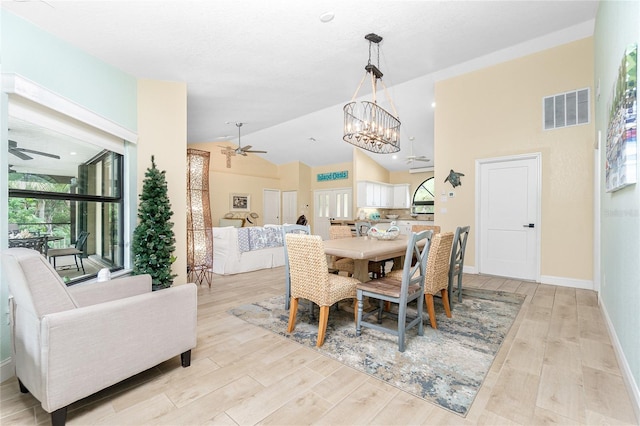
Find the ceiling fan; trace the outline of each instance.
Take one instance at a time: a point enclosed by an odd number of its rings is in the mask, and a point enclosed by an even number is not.
[[[34,158],[31,156],[26,154],[26,153],[43,156],[56,159],[60,159],[60,156],[40,151],[23,148],[18,147],[17,141],[9,140],[9,147],[8,152],[23,160],[31,160]]]
[[[238,128],[238,148],[228,147],[224,147],[221,151],[222,154],[226,155],[226,167],[229,168],[231,167],[231,156],[240,155],[247,156],[247,153],[267,153],[267,151],[255,150],[251,150],[252,146],[248,145],[244,147],[241,146],[241,128],[244,123],[234,123]]]
[[[414,137],[409,137],[410,143],[410,153],[411,154],[406,157],[406,162],[407,164],[411,164],[415,162],[416,161],[422,161],[427,162],[432,161],[426,157],[427,156],[421,155],[422,156],[413,155],[413,149],[412,151],[413,145]]]

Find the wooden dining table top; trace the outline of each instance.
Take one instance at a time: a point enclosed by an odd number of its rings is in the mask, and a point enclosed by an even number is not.
[[[405,255],[409,238],[405,235],[398,235],[398,237],[392,240],[381,240],[366,236],[328,240],[323,241],[325,253],[329,255],[350,258],[358,260],[381,261]]]

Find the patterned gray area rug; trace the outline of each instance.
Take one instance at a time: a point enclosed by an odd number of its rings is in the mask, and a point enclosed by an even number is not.
[[[241,306],[228,311],[233,315],[311,348],[342,363],[386,382],[404,391],[408,392],[465,417],[502,343],[517,316],[525,297],[517,294],[466,288],[463,292],[463,302],[453,304],[452,318],[446,318],[440,298],[435,298],[438,330],[431,328],[425,311],[424,336],[418,336],[416,327],[407,333],[405,353],[398,352],[397,338],[393,335],[363,328],[362,335],[356,336],[351,301],[341,301],[338,311],[334,306],[330,311],[325,342],[321,348],[315,348],[319,321],[310,319],[308,303],[301,300],[295,329],[292,334],[286,333],[289,312],[284,309],[284,296],[278,296],[256,303]],[[382,323],[395,324],[394,320],[386,320]]]

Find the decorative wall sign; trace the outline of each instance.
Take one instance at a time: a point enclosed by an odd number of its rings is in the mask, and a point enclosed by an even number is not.
[[[230,194],[230,210],[235,211],[250,211],[250,194]]]
[[[342,171],[325,173],[321,173],[317,174],[317,182],[326,181],[339,180],[344,179],[348,179],[348,172],[349,171],[346,170]]]
[[[606,146],[605,183],[607,192],[612,192],[637,182],[637,82],[638,78],[637,71],[637,44],[628,47],[622,59],[614,89],[611,98],[609,122],[607,133]]]

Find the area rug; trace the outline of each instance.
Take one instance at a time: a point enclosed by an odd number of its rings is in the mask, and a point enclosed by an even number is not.
[[[318,328],[318,311],[315,307],[315,319],[310,319],[309,304],[301,300],[294,332],[287,334],[288,311],[284,309],[284,296],[276,296],[261,302],[241,306],[228,311],[239,318],[314,349],[342,363],[386,382],[396,387],[465,417],[481,386],[503,341],[514,321],[524,300],[524,296],[511,293],[473,289],[464,289],[462,303],[453,303],[452,318],[446,318],[440,299],[436,298],[437,331],[431,328],[425,312],[424,336],[418,336],[416,327],[407,333],[405,353],[398,352],[397,338],[390,334],[363,328],[362,335],[356,337],[351,302],[345,301],[330,311],[325,342],[319,349],[315,346]],[[389,319],[382,322],[393,326],[395,321]]]

